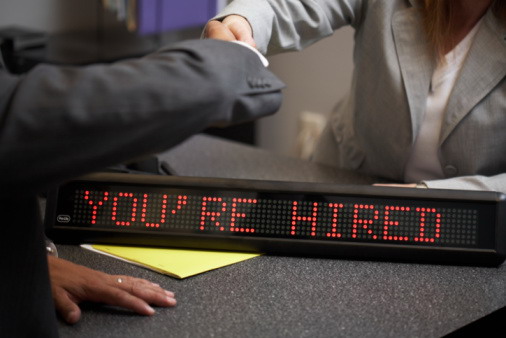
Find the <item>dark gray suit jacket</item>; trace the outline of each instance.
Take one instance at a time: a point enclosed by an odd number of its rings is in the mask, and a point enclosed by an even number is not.
[[[20,78],[0,70],[0,239],[0,268],[2,275],[0,282],[0,336],[53,336],[57,334],[50,292],[41,226],[37,220],[35,194],[40,191],[65,179],[173,146],[188,136],[210,126],[226,125],[251,120],[274,112],[280,107],[282,82],[264,68],[256,55],[242,46],[226,42],[207,40],[198,40],[172,45],[146,57],[107,65],[94,65],[86,67],[62,67],[47,65],[39,66]]]

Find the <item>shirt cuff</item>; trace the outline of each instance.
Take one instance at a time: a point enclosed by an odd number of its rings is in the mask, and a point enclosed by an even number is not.
[[[240,41],[236,40],[231,42],[238,44],[247,48],[256,53],[259,58],[264,66],[264,67],[268,67],[269,66],[269,62],[265,57],[264,55],[263,55],[256,49],[250,45],[242,41]]]

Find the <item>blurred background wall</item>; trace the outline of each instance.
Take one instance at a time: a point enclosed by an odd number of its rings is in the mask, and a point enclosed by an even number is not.
[[[44,30],[50,33],[74,30],[93,29],[97,23],[97,12],[101,2],[94,0],[0,0],[0,26],[15,25],[24,26],[30,28]]]

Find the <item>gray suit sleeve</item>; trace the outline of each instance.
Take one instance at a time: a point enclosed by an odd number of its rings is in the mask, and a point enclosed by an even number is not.
[[[364,0],[235,0],[215,18],[220,19],[232,14],[240,15],[246,18],[252,26],[255,41],[259,50],[264,54],[270,55],[281,52],[301,49],[331,34],[337,29],[346,25],[357,27],[360,23],[365,12],[368,1]]]
[[[92,171],[142,155],[163,150],[174,145],[190,135],[210,126],[220,126],[252,120],[275,112],[281,104],[281,89],[285,85],[265,68],[255,54],[243,47],[227,42],[212,40],[196,40],[173,45],[148,56],[108,65],[94,65],[86,67],[64,67],[41,65],[22,77],[15,77],[0,71],[0,187],[25,189],[32,187],[43,188],[46,184]]]

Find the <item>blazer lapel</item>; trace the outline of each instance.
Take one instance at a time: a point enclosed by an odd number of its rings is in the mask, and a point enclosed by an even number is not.
[[[441,131],[440,140],[441,145],[456,126],[472,109],[479,102],[503,79],[506,74],[506,30],[491,11],[489,10],[483,20],[467,56],[460,74],[456,82],[448,102]]]
[[[414,142],[423,118],[432,75],[435,67],[435,63],[429,52],[428,42],[423,27],[422,15],[417,7],[412,7],[395,13],[392,22],[392,28],[402,76],[410,110],[412,133],[412,142]]]

